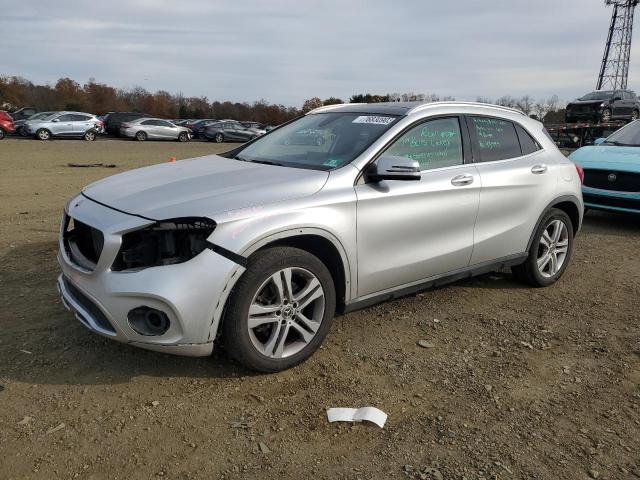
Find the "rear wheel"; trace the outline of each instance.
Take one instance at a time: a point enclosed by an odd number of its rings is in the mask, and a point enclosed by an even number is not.
[[[607,108],[603,110],[600,116],[600,119],[602,123],[606,123],[610,122],[612,117],[612,113],[610,109]]]
[[[5,135],[4,131],[1,127],[0,129],[0,140],[4,139]]]
[[[181,132],[178,136],[178,141],[181,142],[187,142],[189,139],[188,133],[186,132]]]
[[[640,116],[640,112],[637,110],[633,110],[631,117],[631,121],[633,121],[638,120],[638,119]]]
[[[96,132],[92,130],[88,130],[83,136],[83,139],[86,141],[94,141],[96,138]]]
[[[46,129],[39,129],[36,133],[36,137],[41,140],[44,141],[51,139],[51,132]]]
[[[135,139],[139,141],[144,141],[147,139],[147,135],[145,132],[141,131],[140,131],[135,134]]]
[[[252,369],[265,372],[274,372],[293,367],[310,357],[320,345],[328,333],[334,316],[336,298],[333,280],[326,266],[316,257],[305,251],[289,247],[274,247],[257,253],[250,258],[247,270],[234,288],[222,327],[222,339],[229,354],[242,364]]]
[[[545,216],[535,233],[533,242],[531,246],[527,260],[522,264],[511,268],[515,277],[535,287],[544,287],[555,283],[563,274],[570,260],[573,248],[573,229],[571,219],[564,211],[557,209],[551,209]]]
[[[214,137],[214,141],[217,143],[221,143],[224,141],[224,137],[222,133],[217,133]]]

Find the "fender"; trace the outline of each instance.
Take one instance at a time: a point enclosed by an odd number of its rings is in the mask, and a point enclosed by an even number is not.
[[[527,245],[526,253],[528,254],[534,241],[534,237],[544,217],[552,208],[559,203],[570,202],[574,204],[578,210],[580,219],[579,223],[576,227],[576,234],[578,233],[581,227],[582,220],[583,214],[583,207],[581,206],[581,202],[576,196],[570,195],[564,195],[556,198],[546,206],[539,218],[531,234],[529,241]]]
[[[323,237],[332,243],[339,253],[344,266],[345,284],[345,302],[351,301],[351,288],[352,282],[351,271],[352,271],[349,259],[343,246],[336,236],[326,230],[310,227],[303,227],[290,229],[270,234],[255,241],[243,249],[239,254],[235,254],[239,258],[247,259],[251,255],[265,246],[282,239],[305,235],[313,235]],[[217,338],[220,323],[222,319],[226,303],[232,290],[239,279],[246,269],[245,266],[238,264],[236,268],[229,278],[223,290],[223,295],[219,298],[213,315],[209,337],[209,341]]]

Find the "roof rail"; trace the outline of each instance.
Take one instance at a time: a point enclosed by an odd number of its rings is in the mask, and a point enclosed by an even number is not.
[[[525,113],[518,109],[492,104],[482,103],[478,102],[458,101],[441,101],[439,102],[434,102],[422,104],[415,107],[408,111],[407,114],[408,115],[433,107],[442,106],[478,106],[488,108],[493,108],[499,110],[508,111],[520,114],[524,116],[528,116]]]
[[[314,109],[306,113],[309,114],[335,109],[334,108],[346,105],[352,106],[355,105],[364,105],[367,103],[342,103],[340,104],[334,104],[322,106]]]

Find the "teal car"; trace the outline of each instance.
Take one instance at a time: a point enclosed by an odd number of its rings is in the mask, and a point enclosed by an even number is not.
[[[640,214],[640,119],[620,129],[605,139],[601,138],[595,141],[595,145],[581,148],[572,153],[568,158],[584,169],[584,178],[582,190],[585,208],[626,212]]]

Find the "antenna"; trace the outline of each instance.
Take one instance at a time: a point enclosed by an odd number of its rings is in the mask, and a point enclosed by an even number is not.
[[[628,74],[630,58],[633,26],[634,11],[640,0],[605,0],[605,6],[613,5],[612,17],[597,85],[597,90],[608,89],[615,90],[627,88]]]

